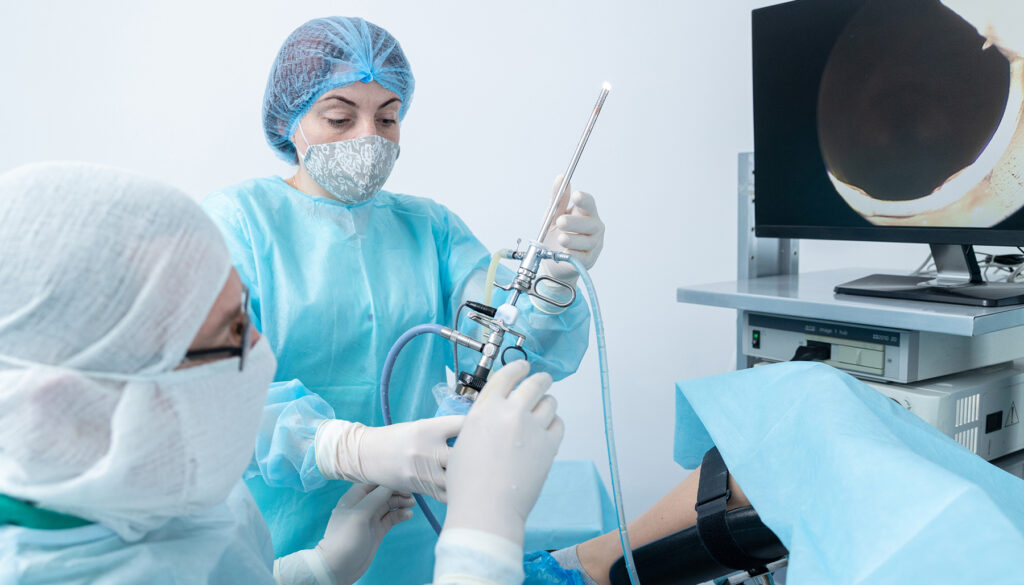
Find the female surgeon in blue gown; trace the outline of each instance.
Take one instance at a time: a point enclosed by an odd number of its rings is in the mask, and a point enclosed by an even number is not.
[[[279,362],[248,476],[248,484],[271,529],[277,557],[315,545],[333,509],[352,480],[445,499],[446,440],[459,432],[463,416],[431,418],[437,407],[430,389],[446,379],[445,367],[455,370],[449,344],[437,336],[422,336],[408,345],[397,362],[391,384],[392,415],[403,423],[384,428],[376,393],[382,366],[391,344],[410,327],[425,323],[451,324],[462,301],[481,298],[490,253],[455,214],[434,200],[381,190],[399,153],[399,125],[409,107],[415,85],[409,64],[397,41],[386,30],[358,18],[331,17],[312,20],[297,28],[285,41],[271,70],[263,103],[263,123],[267,140],[278,156],[298,166],[294,176],[255,178],[213,193],[201,204],[226,237],[234,265],[251,294],[254,323],[269,342]],[[566,310],[524,302],[518,328],[527,334],[526,354],[534,369],[560,379],[575,371],[587,347],[590,312],[581,300]],[[421,513],[391,532],[362,583],[429,582],[435,534]],[[550,248],[569,251],[590,268],[600,252],[604,230],[591,195],[577,191],[544,240]],[[542,266],[542,272],[575,284],[575,275],[563,265]],[[475,359],[467,350],[461,367],[472,371]],[[433,501],[435,514],[443,514],[443,506]]]

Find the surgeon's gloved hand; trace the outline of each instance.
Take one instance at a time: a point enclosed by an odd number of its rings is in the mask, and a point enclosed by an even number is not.
[[[341,420],[328,420],[319,426],[315,440],[316,464],[326,479],[342,479],[360,483],[375,484],[403,492],[429,495],[442,502],[446,501],[446,487],[445,474],[450,448],[445,441],[459,434],[465,416],[454,415],[401,423],[380,427],[369,427],[359,423]]]
[[[566,197],[542,243],[553,251],[565,251],[576,257],[588,270],[594,266],[603,246],[605,226],[598,214],[595,200],[591,194],[581,191],[571,192],[571,184],[565,190],[572,195]],[[541,273],[572,284],[576,283],[577,273],[569,263],[547,260],[541,264]],[[552,199],[556,198],[562,175],[556,178],[553,188]],[[568,209],[570,202],[573,207]]]
[[[524,380],[530,370],[527,361],[515,361],[494,373],[468,414],[463,429],[451,454],[447,473],[449,501],[445,529],[467,529],[484,531],[504,538],[522,547],[526,518],[536,502],[564,434],[564,424],[556,414],[557,404],[555,399],[545,393],[551,384],[551,378],[547,373],[536,374]]]
[[[341,498],[331,514],[324,536],[314,549],[302,550],[277,560],[274,565],[274,577],[280,585],[350,585],[359,579],[368,568],[383,538],[392,527],[411,518],[413,513],[411,509],[415,502],[411,495],[396,492],[384,487],[355,483]]]

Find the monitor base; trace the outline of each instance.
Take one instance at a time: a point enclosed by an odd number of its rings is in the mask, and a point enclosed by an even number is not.
[[[835,286],[835,293],[876,297],[903,299],[989,307],[997,307],[1024,304],[1024,283],[988,282],[968,283],[946,286],[940,286],[923,284],[935,279],[930,276],[912,276],[876,274]]]

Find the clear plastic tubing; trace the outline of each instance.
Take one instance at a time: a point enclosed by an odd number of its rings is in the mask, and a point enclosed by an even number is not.
[[[511,255],[511,251],[506,249],[502,249],[495,252],[492,256],[487,273],[484,292],[483,303],[487,305],[491,305],[492,295],[493,295],[494,283],[499,262],[502,258],[506,258]]]
[[[587,270],[578,259],[570,256],[569,261],[579,274],[587,292],[593,314],[598,350],[606,440],[614,504],[616,510],[620,540],[630,582],[634,585],[640,585],[636,570],[627,530],[621,494],[621,485],[613,431],[609,376],[606,353],[603,321],[595,289]]]

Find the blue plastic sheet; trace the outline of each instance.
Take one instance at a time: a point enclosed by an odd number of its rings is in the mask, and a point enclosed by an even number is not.
[[[524,550],[553,550],[567,547],[616,529],[615,513],[608,494],[593,462],[589,460],[559,460],[554,463],[536,504],[527,519]]]
[[[712,442],[718,446],[728,467],[758,513],[791,552],[787,580],[790,585],[829,583],[1001,583],[1024,581],[1020,561],[1024,545],[1024,481],[993,466],[870,387],[841,372],[821,364],[791,363],[760,367],[677,384],[676,460],[691,468]]]

